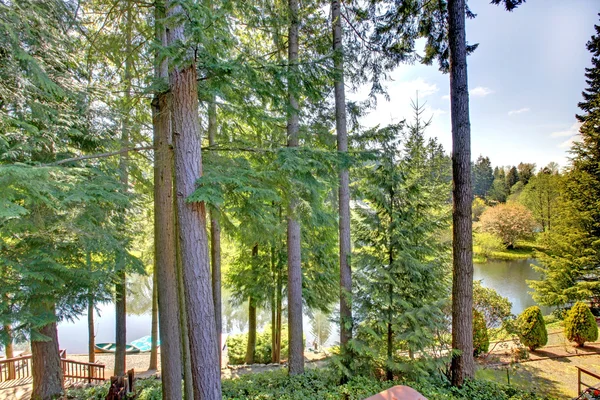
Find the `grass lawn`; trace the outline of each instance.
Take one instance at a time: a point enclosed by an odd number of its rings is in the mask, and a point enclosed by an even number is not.
[[[514,249],[505,249],[500,251],[492,252],[492,254],[487,257],[481,254],[479,246],[473,246],[474,256],[473,261],[477,263],[485,263],[489,257],[490,259],[509,260],[516,260],[533,258],[535,250],[540,250],[544,249],[533,240],[518,240]]]

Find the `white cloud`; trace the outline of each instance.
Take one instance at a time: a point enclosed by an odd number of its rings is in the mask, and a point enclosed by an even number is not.
[[[582,123],[576,122],[570,128],[565,130],[552,132],[549,137],[558,138],[562,138],[566,137],[569,138],[558,145],[559,148],[566,148],[570,147],[573,143],[581,140],[579,132],[580,128]]]
[[[579,134],[579,130],[581,126],[581,123],[577,122],[576,121],[569,129],[561,131],[556,131],[551,133],[550,137],[569,137],[574,136]]]
[[[439,89],[435,83],[427,83],[423,78],[418,78],[413,80],[407,81],[395,81],[389,85],[388,92],[392,97],[396,93],[403,93],[407,95],[412,98],[416,99],[418,94],[419,99],[429,96],[439,91]]]
[[[530,108],[526,107],[523,108],[509,111],[508,114],[509,116],[514,115],[525,113],[530,111]]]
[[[484,97],[490,94],[494,93],[494,91],[489,88],[480,86],[479,86],[470,90],[470,95],[474,97]]]
[[[443,100],[450,100],[450,95],[448,94],[449,95],[445,95],[441,97]]]

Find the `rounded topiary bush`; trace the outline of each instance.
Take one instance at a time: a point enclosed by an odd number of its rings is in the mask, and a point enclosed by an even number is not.
[[[538,306],[533,306],[524,310],[519,316],[517,320],[518,335],[523,345],[527,347],[532,351],[546,345],[548,340],[548,337],[546,328],[542,313]]]
[[[579,347],[583,347],[585,342],[592,342],[597,340],[598,336],[598,329],[595,318],[586,304],[582,302],[577,302],[568,312],[564,322],[565,326],[565,336],[569,340],[577,343]]]
[[[477,356],[488,351],[489,345],[489,338],[486,323],[483,314],[473,308],[473,352],[474,356]]]

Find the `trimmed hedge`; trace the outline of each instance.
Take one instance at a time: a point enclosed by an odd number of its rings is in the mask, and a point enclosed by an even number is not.
[[[564,322],[565,326],[565,336],[569,340],[577,343],[579,347],[583,347],[586,342],[593,342],[597,340],[598,336],[598,328],[595,318],[586,304],[582,302],[577,302],[568,312]]]
[[[548,336],[547,331],[541,310],[538,306],[533,306],[524,310],[518,317],[517,322],[518,335],[522,344],[527,347],[532,351],[546,345],[548,341]]]

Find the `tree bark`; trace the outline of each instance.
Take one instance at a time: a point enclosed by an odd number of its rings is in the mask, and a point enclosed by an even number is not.
[[[213,299],[218,342],[219,348],[219,365],[222,366],[222,326],[221,283],[221,229],[219,219],[219,210],[215,207],[210,208],[211,252],[212,282]],[[208,106],[208,132],[209,146],[216,146],[217,122],[217,112],[215,98],[213,94]]]
[[[52,322],[40,328],[38,332],[42,335],[49,339],[44,341],[32,340],[31,344],[32,356],[32,375],[33,383],[32,400],[49,400],[61,394],[63,390],[63,376],[60,361],[57,328],[56,322]],[[45,304],[40,306],[43,315],[50,315],[54,316],[55,311],[54,306]]]
[[[352,292],[351,261],[350,214],[349,170],[343,163],[339,171],[339,251],[340,273],[340,343],[343,349],[352,337],[352,310],[351,306]],[[332,0],[332,19],[334,62],[335,78],[334,82],[336,127],[337,135],[337,149],[340,154],[346,155],[348,151],[348,142],[345,92],[344,81],[343,30],[341,21],[340,0]]]
[[[171,147],[171,116],[168,92],[157,92],[152,102],[155,157],[154,172],[154,200],[155,266],[156,287],[158,294],[159,332],[162,339],[160,352],[163,399],[180,399],[182,395],[181,379],[184,362],[182,356],[181,311],[179,291],[179,273],[177,265],[175,222],[175,200],[173,194],[173,153]],[[155,7],[155,39],[163,45],[167,44],[166,31],[162,23],[165,16],[165,0],[159,0]],[[162,80],[168,80],[168,59],[159,60],[158,55],[155,65],[155,77]]]
[[[12,336],[12,329],[11,325],[4,325],[3,328],[6,335],[7,339],[4,344],[5,346],[5,353],[6,359],[10,359],[14,358],[14,348]],[[8,379],[10,380],[15,378],[15,367],[13,363],[7,365],[8,371]]]
[[[156,371],[158,368],[158,300],[157,277],[157,272],[155,267],[153,275],[152,302],[151,334],[151,348],[149,365],[148,370],[152,371]]]
[[[301,229],[300,224],[295,215],[297,204],[296,194],[292,194],[288,209],[287,224],[288,279],[288,324],[289,346],[288,367],[290,375],[302,374],[304,370],[304,354],[302,311],[302,281],[301,258]],[[288,147],[294,148],[299,146],[299,106],[296,94],[298,87],[297,77],[298,69],[299,33],[299,5],[298,0],[289,0],[289,8],[290,22],[288,38],[288,52],[289,72],[288,81],[289,111],[287,127]]]
[[[254,364],[256,346],[257,330],[256,302],[251,295],[248,300],[249,314],[249,329],[248,336],[247,349],[245,359],[245,364]],[[252,249],[252,262],[253,267],[256,264],[256,260],[258,256],[258,244],[255,244]]]
[[[115,301],[115,315],[116,319],[115,330],[116,330],[115,341],[116,345],[114,375],[121,376],[125,374],[126,368],[126,279],[124,255],[119,253],[117,263],[117,283],[115,289],[116,294]],[[131,101],[131,81],[132,61],[131,57],[132,49],[132,32],[133,16],[131,0],[128,0],[125,25],[126,44],[125,71],[124,79],[125,85],[125,106],[124,117],[122,121],[121,142],[121,148],[129,148],[129,109]],[[128,191],[128,153],[121,153],[119,166],[120,172],[120,181],[124,192]]]
[[[221,387],[217,337],[213,299],[206,227],[206,212],[204,203],[191,203],[186,201],[196,188],[196,182],[202,175],[200,136],[200,126],[198,114],[197,81],[196,65],[191,55],[187,60],[171,69],[169,79],[172,96],[173,130],[174,141],[178,232],[181,249],[181,259],[184,276],[184,285],[190,354],[194,392],[194,399],[203,400],[221,399]],[[184,44],[186,40],[184,31],[182,6],[169,0],[168,17],[180,22],[167,31],[168,45]]]
[[[187,317],[183,278],[183,270],[181,262],[181,252],[179,244],[179,240],[176,240],[177,271],[178,287],[178,294],[180,313],[180,320],[181,348],[184,388],[185,399],[193,399],[192,369],[189,348],[189,342],[187,324]],[[175,218],[175,232],[178,232],[177,223],[177,218]],[[177,208],[175,204],[174,211],[175,215],[177,215]],[[174,201],[176,201],[175,196],[174,197]]]
[[[88,362],[95,363],[95,340],[94,317],[94,295],[90,292],[88,296],[88,310],[87,314],[88,330]],[[89,251],[86,254],[86,262],[88,270],[91,274],[92,269],[91,254]]]
[[[256,304],[253,298],[251,296],[249,299],[249,329],[248,336],[247,349],[245,359],[245,363],[249,365],[254,364],[255,360],[256,340],[257,326],[256,315],[257,311]]]
[[[470,131],[469,108],[465,20],[465,0],[449,0],[448,7],[449,41],[450,59],[450,84],[453,149],[452,159],[453,173],[453,275],[452,302],[452,347],[460,353],[453,357],[451,366],[452,384],[460,387],[466,379],[474,378],[473,341],[472,332],[473,280],[472,245],[472,228],[471,211],[472,205]]]

